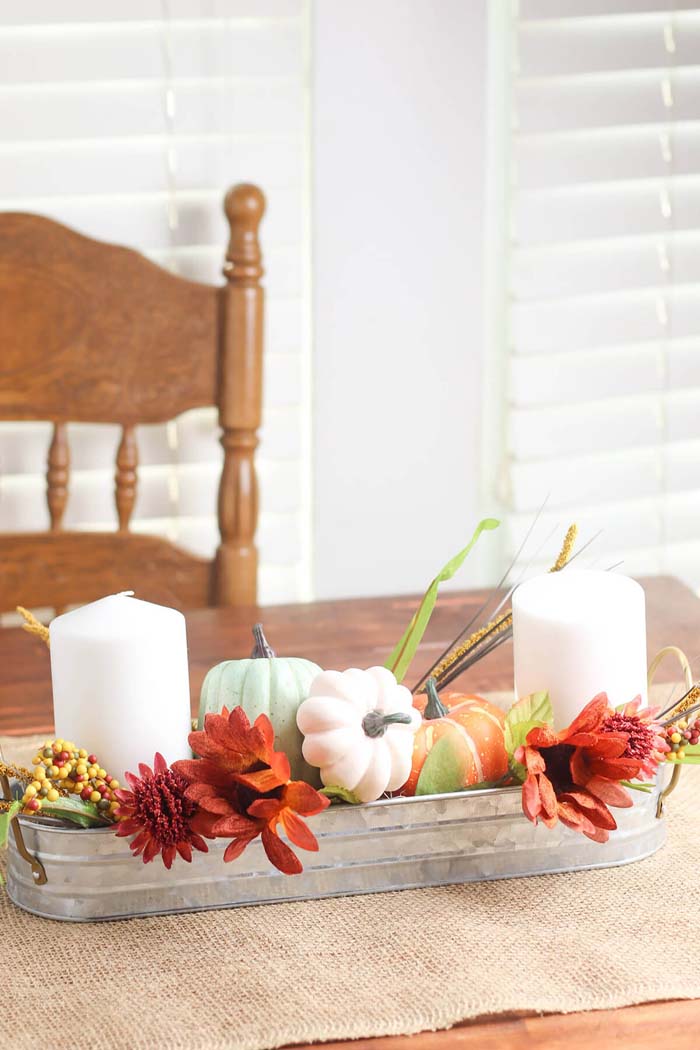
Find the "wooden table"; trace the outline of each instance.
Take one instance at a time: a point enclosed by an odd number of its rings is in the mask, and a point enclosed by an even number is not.
[[[327,668],[364,667],[384,662],[415,608],[416,597],[395,597],[322,602],[264,608],[198,610],[187,615],[193,702],[197,697],[207,669],[219,660],[247,655],[252,646],[250,626],[261,619],[270,642],[280,655],[303,655]],[[700,1001],[652,1004],[610,1011],[542,1017],[512,1017],[469,1023],[450,1031],[341,1044],[349,1050],[449,1050],[480,1050],[539,1047],[544,1050],[588,1048],[603,1035],[605,1044],[637,1050],[655,1050],[663,1039],[676,1050],[696,1048],[697,1036],[692,1029],[700,1023]],[[0,630],[0,734],[43,735],[52,731],[51,697],[48,653],[43,644],[19,629]],[[700,600],[679,581],[669,578],[642,580],[647,594],[649,654],[670,643],[682,647],[693,662],[700,654]],[[484,600],[483,592],[447,593],[440,601],[407,682],[409,686],[454,637]],[[467,673],[461,684],[478,693],[512,688],[512,653],[508,642]],[[677,680],[678,670],[671,661],[660,670],[659,680]]]

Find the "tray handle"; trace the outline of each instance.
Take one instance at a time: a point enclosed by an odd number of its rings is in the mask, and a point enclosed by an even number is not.
[[[690,664],[684,652],[676,646],[666,646],[657,653],[649,666],[647,676],[649,688],[653,683],[654,677],[660,665],[666,656],[672,655],[678,660],[684,675],[687,690],[692,689],[694,682]],[[658,799],[656,817],[660,818],[663,814],[664,804],[669,795],[674,791],[680,778],[682,765],[676,762],[673,769],[672,775],[668,785],[660,794]]]
[[[17,850],[20,855],[30,866],[34,880],[36,885],[44,885],[48,880],[43,864],[38,858],[29,852],[24,841],[22,831],[17,814],[10,822]],[[2,800],[11,802],[12,798],[9,779],[3,774],[0,778],[0,787],[2,787],[3,796]]]

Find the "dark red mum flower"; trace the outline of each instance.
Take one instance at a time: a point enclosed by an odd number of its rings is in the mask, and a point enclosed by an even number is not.
[[[616,730],[607,720],[615,714],[609,707],[607,695],[602,692],[589,703],[569,727],[557,734],[551,727],[533,728],[527,736],[525,746],[517,749],[515,759],[526,767],[527,776],[522,789],[522,804],[525,815],[536,824],[539,818],[550,828],[559,821],[598,842],[607,842],[609,832],[618,826],[608,807],[630,807],[633,801],[618,781],[635,779],[639,774],[643,763],[628,753],[629,733]]]
[[[120,804],[116,814],[119,821],[116,832],[118,836],[136,835],[129,844],[134,856],[142,855],[144,863],[149,863],[160,853],[166,868],[170,869],[177,853],[187,862],[192,861],[192,847],[205,853],[209,850],[201,836],[191,826],[197,810],[196,803],[186,797],[187,782],[180,773],[169,767],[160,753],[155,756],[153,771],[146,764],[139,764],[140,778],[129,772],[124,776],[131,790],[120,789],[114,792]]]
[[[637,697],[621,710],[608,715],[602,726],[602,731],[608,733],[626,733],[628,737],[627,745],[621,757],[640,762],[640,774],[651,780],[655,777],[660,762],[664,761],[666,753],[671,750],[665,737],[663,727],[654,719],[660,708],[647,708],[640,710],[641,697]]]
[[[268,858],[282,873],[295,874],[303,871],[301,863],[293,851],[280,839],[277,828],[279,823],[289,839],[300,848],[317,851],[317,840],[301,817],[316,814],[329,806],[329,800],[303,781],[290,781],[290,768],[286,754],[274,751],[274,730],[267,716],[261,714],[252,726],[241,707],[229,713],[225,707],[221,714],[207,714],[203,731],[191,733],[189,739],[192,749],[201,758],[176,762],[173,768],[187,780],[186,798],[199,807],[192,825],[196,831],[209,838],[223,837],[232,839],[224,852],[224,861],[231,861],[240,855],[251,841],[260,836]]]

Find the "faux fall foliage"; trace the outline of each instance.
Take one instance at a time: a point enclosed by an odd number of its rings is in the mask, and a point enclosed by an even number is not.
[[[522,804],[524,813],[534,824],[540,820],[551,829],[558,821],[598,842],[605,842],[618,825],[609,807],[628,808],[633,802],[623,783],[645,776],[653,776],[668,747],[660,734],[660,728],[654,720],[655,709],[639,710],[639,702],[635,700],[620,711],[611,710],[606,693],[601,693],[588,703],[570,726],[557,733],[551,725],[551,708],[546,694],[536,694],[513,706],[506,721],[511,723],[511,741],[514,773],[522,780]],[[518,709],[528,708],[528,717],[517,721]]]
[[[329,800],[304,781],[290,781],[290,763],[285,753],[274,751],[274,731],[268,716],[260,715],[252,725],[242,708],[238,707],[230,711],[223,707],[222,714],[206,714],[203,730],[190,733],[189,741],[193,751],[199,758],[175,762],[172,769],[187,782],[184,798],[198,807],[191,821],[191,830],[207,838],[227,838],[231,840],[224,853],[224,861],[233,861],[259,835],[270,862],[286,875],[302,872],[302,865],[295,853],[278,835],[279,824],[292,844],[306,850],[318,851],[316,838],[302,818],[319,813],[329,805]]]

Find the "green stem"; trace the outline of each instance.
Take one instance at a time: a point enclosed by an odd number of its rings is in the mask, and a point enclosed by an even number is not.
[[[255,642],[255,645],[251,654],[252,659],[266,658],[270,659],[275,657],[275,653],[268,643],[264,633],[262,623],[256,623],[252,629]]]
[[[411,724],[412,718],[411,714],[399,712],[387,715],[383,715],[380,711],[372,710],[363,718],[362,727],[366,735],[371,738],[375,738],[383,736],[389,726],[393,724]]]
[[[430,676],[425,683],[425,690],[428,698],[423,715],[424,719],[431,720],[444,717],[449,713],[449,708],[441,701],[437,691],[436,679]]]

